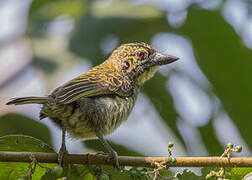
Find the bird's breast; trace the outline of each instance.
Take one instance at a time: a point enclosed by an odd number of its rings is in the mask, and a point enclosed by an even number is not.
[[[75,109],[72,115],[67,120],[66,126],[69,126],[67,128],[72,135],[76,137],[84,138],[95,137],[97,133],[103,136],[112,133],[121,123],[127,119],[133,108],[137,98],[137,94],[133,94],[132,96],[128,97],[121,97],[113,95],[109,96],[105,96],[85,98],[81,99],[76,102],[77,104]]]

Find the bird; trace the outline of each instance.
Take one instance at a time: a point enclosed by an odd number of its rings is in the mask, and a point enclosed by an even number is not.
[[[161,53],[148,44],[141,42],[131,43],[123,44],[116,48],[104,62],[94,67],[85,73],[65,83],[57,88],[49,95],[45,97],[27,97],[15,98],[6,103],[7,105],[42,104],[39,116],[40,120],[48,117],[58,126],[62,129],[62,141],[60,150],[58,154],[58,163],[63,164],[63,158],[68,152],[65,143],[66,130],[73,138],[81,139],[98,138],[108,152],[115,168],[119,168],[118,156],[117,152],[113,149],[104,137],[112,132],[123,122],[128,119],[137,99],[140,89],[146,81],[152,78],[157,71],[159,66],[172,63],[179,59],[178,57]]]

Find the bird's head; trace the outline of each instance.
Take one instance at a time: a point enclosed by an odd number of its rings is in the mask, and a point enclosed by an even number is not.
[[[179,59],[178,57],[167,55],[157,52],[154,48],[147,44],[143,43],[128,43],[130,44],[125,44],[120,46],[115,50],[112,53],[107,62],[108,63],[115,67],[117,71],[123,73],[123,75],[128,76],[130,79],[135,81],[138,85],[142,85],[145,81],[151,78],[155,73],[160,65],[163,65],[171,63]]]

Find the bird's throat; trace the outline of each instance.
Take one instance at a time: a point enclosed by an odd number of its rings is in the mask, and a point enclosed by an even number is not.
[[[153,77],[156,72],[158,68],[158,66],[155,66],[151,67],[141,74],[137,77],[137,84],[141,86],[142,85],[148,80]]]

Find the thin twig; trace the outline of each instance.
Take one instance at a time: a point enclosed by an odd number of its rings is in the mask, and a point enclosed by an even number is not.
[[[228,158],[224,157],[220,159],[219,157],[178,157],[173,159],[177,160],[170,164],[165,164],[169,167],[252,167],[252,157],[244,157]],[[31,162],[30,156],[34,156],[37,162],[44,163],[58,163],[58,155],[55,153],[26,152],[5,152],[1,151],[0,154],[0,162]],[[113,163],[110,157],[106,155],[88,154],[69,154],[64,157],[64,162],[71,164],[106,165],[112,165]],[[163,163],[167,161],[167,157],[139,157],[119,156],[118,158],[121,166],[126,166],[149,167],[156,167],[155,162]]]

